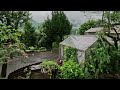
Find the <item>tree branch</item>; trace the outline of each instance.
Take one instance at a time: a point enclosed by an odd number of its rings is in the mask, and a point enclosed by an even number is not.
[[[120,25],[120,21],[119,23],[110,24],[113,26]]]
[[[113,39],[114,39],[116,38],[107,33],[105,33],[106,35],[107,36]]]
[[[116,29],[114,28],[112,28],[115,32],[117,36],[117,42],[120,38],[119,37],[119,35]]]
[[[110,46],[113,46],[107,39],[103,38],[102,37],[103,41],[107,42]]]

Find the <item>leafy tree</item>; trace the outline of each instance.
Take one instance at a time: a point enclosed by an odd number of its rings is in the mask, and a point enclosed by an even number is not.
[[[12,27],[10,26],[6,26],[2,24],[0,24],[0,45],[5,44],[9,44],[9,43],[13,44],[16,43],[20,43],[19,39],[21,36],[21,32],[17,31],[19,30],[13,29],[9,29]]]
[[[52,48],[52,43],[56,41],[58,42],[62,41],[64,36],[70,34],[72,27],[72,26],[66,16],[63,11],[52,11],[52,19],[46,18],[48,19],[44,22],[43,27],[43,28],[45,35],[43,40],[45,40],[47,46],[49,46],[49,48]]]
[[[2,68],[2,77],[5,77],[6,76],[7,62],[11,60],[12,58],[17,56],[22,55],[23,51],[20,50],[24,48],[24,47],[22,43],[20,43],[19,38],[21,36],[20,32],[14,29],[10,29],[10,26],[0,25],[0,62],[2,62],[3,63]]]
[[[0,19],[1,23],[7,26],[11,26],[11,28],[16,29],[18,29],[20,26],[24,24],[24,22],[28,21],[29,19],[29,14],[30,16],[29,11],[0,11]]]
[[[58,36],[58,37],[60,40],[61,42],[63,40],[63,36],[71,34],[70,33],[72,28],[72,24],[71,24],[66,16],[63,11],[52,11],[52,26],[53,24],[52,28],[54,32],[55,31]]]
[[[51,21],[48,17],[47,19],[43,24],[43,31],[45,34],[42,38],[41,43],[45,42],[44,43],[45,47],[48,49],[52,49],[52,44],[55,40],[56,37],[57,39],[56,33],[53,28],[52,19]]]
[[[110,39],[111,37],[114,42],[114,46],[116,47],[117,50],[118,48],[118,42],[120,39],[118,32],[118,31],[115,27],[116,25],[120,25],[120,11],[103,11],[103,20],[106,22],[103,23],[104,31],[105,35],[109,37]],[[110,33],[112,29],[116,34],[116,36],[112,36]]]
[[[109,46],[109,55],[111,56],[110,60],[111,62],[112,72],[116,72],[120,71],[118,70],[120,66],[119,67],[120,63],[120,62],[118,58],[119,58],[119,47],[118,43],[120,40],[120,38],[118,32],[119,27],[120,23],[120,11],[103,11],[103,15],[102,20],[104,21],[103,25],[104,29],[104,35],[112,39],[114,43],[113,44],[108,41],[105,37],[102,37],[102,39],[106,42],[111,46],[112,46],[112,50]],[[112,36],[114,35],[111,35],[111,31],[114,31],[116,35]],[[117,30],[116,28],[117,26]]]
[[[101,25],[98,24],[100,24],[100,20],[97,21],[93,20],[88,20],[88,21],[84,23],[80,26],[79,31],[80,35],[84,35],[85,31],[86,31],[91,28],[93,28]]]
[[[35,30],[35,29],[30,22],[26,22],[25,25],[24,30],[24,34],[23,34],[21,39],[23,40],[20,40],[24,43],[27,48],[32,46],[35,47],[36,45],[37,38],[37,34]]]

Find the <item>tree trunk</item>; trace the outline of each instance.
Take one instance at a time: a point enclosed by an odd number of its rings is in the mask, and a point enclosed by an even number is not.
[[[61,35],[60,37],[60,42],[62,42],[63,41],[63,37]]]
[[[7,65],[7,63],[6,63],[2,65],[2,68],[1,77],[6,77]]]
[[[52,42],[48,42],[50,43],[46,45],[47,50],[49,50],[49,52],[52,48]]]
[[[104,20],[104,12],[103,10],[102,17],[102,24]]]
[[[114,44],[116,48],[117,50],[118,48],[118,41],[116,40],[115,39]]]

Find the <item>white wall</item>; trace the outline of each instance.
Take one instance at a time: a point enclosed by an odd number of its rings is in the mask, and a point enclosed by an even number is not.
[[[79,51],[78,49],[77,53],[77,57],[79,65],[80,63],[85,61],[85,52],[83,51]]]

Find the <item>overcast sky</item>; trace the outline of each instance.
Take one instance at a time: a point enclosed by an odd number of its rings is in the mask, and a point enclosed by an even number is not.
[[[31,15],[38,15],[36,16],[48,14],[52,11],[31,11],[29,12],[33,14]]]
[[[101,14],[100,13],[96,14],[98,13],[94,13],[86,12],[87,18],[84,13],[85,12],[79,11],[64,11],[69,20],[73,22],[72,20],[75,20],[73,21],[77,23],[78,22],[82,22],[86,20],[87,19],[92,17],[93,18],[100,18]],[[38,22],[44,21],[48,15],[51,16],[51,11],[30,11],[30,12],[32,15],[33,20],[37,21]]]

